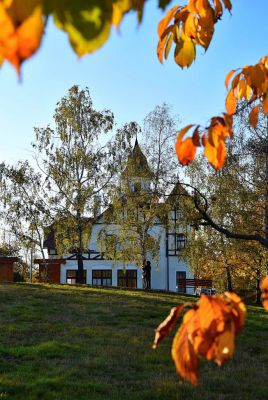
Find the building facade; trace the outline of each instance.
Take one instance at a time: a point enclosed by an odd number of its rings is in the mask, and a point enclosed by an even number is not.
[[[159,238],[159,246],[158,263],[155,262],[149,252],[146,257],[151,264],[151,289],[171,291],[193,294],[195,287],[187,287],[186,282],[187,279],[192,279],[193,275],[186,264],[180,256],[181,251],[185,246],[185,233],[177,223],[179,210],[178,202],[171,201],[173,205],[168,213],[169,223],[164,225],[159,218],[156,218],[150,229],[150,236]],[[110,259],[106,259],[105,254],[100,249],[98,243],[98,236],[100,232],[107,225],[105,211],[92,220],[92,233],[88,244],[88,248],[83,255],[84,275],[84,283],[88,285],[103,286],[113,286],[143,289],[142,268],[132,263],[124,263]],[[53,232],[53,229],[44,242],[44,247],[47,249],[49,257],[45,264],[42,260],[36,260],[40,267],[40,277],[44,280],[45,271],[47,281],[64,284],[75,284],[77,279],[77,263],[76,254],[67,254],[60,259],[56,253],[56,249]],[[134,192],[138,185],[144,190],[150,189],[150,181],[152,174],[147,161],[137,141],[129,158],[126,169],[132,166],[132,172],[128,183]],[[115,232],[117,227],[111,225],[111,230]],[[123,178],[127,175],[123,173]]]

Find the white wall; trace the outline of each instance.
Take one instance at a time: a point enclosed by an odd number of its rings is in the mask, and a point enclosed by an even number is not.
[[[186,271],[186,278],[193,278],[192,274],[185,263],[176,256],[172,256],[166,257],[166,231],[160,224],[156,224],[149,233],[155,236],[160,236],[160,242],[159,265],[157,266],[156,262],[152,260],[151,254],[148,254],[148,258],[151,262],[151,288],[154,289],[176,291],[176,271]],[[115,262],[108,260],[84,260],[84,268],[87,272],[87,277],[86,284],[92,284],[92,269],[112,269],[112,286],[117,286],[117,271],[124,268],[123,264],[120,262],[115,263]],[[103,229],[102,223],[93,225],[91,238],[89,244],[89,249],[92,250],[98,251],[97,240],[97,235],[100,229]],[[61,283],[66,283],[66,273],[67,269],[77,269],[77,260],[66,260],[66,264],[61,266]],[[137,288],[142,288],[142,273],[141,269],[135,265],[130,264],[125,267],[127,269],[133,269],[137,270]],[[116,225],[111,225],[111,230],[116,230]],[[186,293],[193,293],[193,289],[188,289]]]

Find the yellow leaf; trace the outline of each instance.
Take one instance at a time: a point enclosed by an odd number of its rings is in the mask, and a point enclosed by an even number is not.
[[[74,50],[79,57],[87,53],[90,53],[101,47],[106,41],[110,34],[112,19],[112,14],[113,10],[111,1],[107,0],[91,0],[89,3],[88,0],[78,0],[66,2],[62,0],[55,0],[50,3],[51,4],[55,25],[69,34],[69,40]]]
[[[181,38],[181,42],[176,45],[174,57],[176,63],[182,68],[186,67],[185,66],[189,67],[192,63],[194,60],[196,56],[196,51],[195,46],[192,40],[186,36],[183,37],[185,38]]]
[[[143,8],[145,0],[138,0],[140,1],[134,0],[115,0],[113,3],[113,8],[112,23],[118,28],[124,15],[125,14],[132,10],[136,10],[138,12],[139,20],[140,22],[142,16]]]
[[[191,38],[195,38],[197,34],[198,23],[198,19],[197,18],[194,14],[190,13],[187,18],[184,25],[184,29],[185,35],[186,35]]]

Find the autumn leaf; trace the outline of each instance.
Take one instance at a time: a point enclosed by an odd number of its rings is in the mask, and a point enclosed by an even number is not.
[[[152,348],[155,349],[158,345],[172,329],[174,326],[185,305],[184,304],[179,306],[178,306],[171,309],[170,313],[166,319],[160,324],[156,330],[155,337]]]
[[[195,46],[192,40],[185,35],[181,37],[175,49],[174,58],[176,63],[182,68],[186,67],[185,66],[189,67],[195,59],[196,55],[196,51]]]
[[[231,70],[226,76],[225,81],[225,85],[227,89],[229,85],[229,83],[233,75],[237,70]]]
[[[220,366],[232,358],[234,351],[234,340],[236,335],[240,332],[244,325],[246,312],[246,308],[240,297],[233,293],[227,292],[222,295],[217,295],[211,296],[201,295],[200,300],[188,311],[184,315],[181,325],[174,338],[171,351],[173,360],[177,371],[181,378],[189,381],[195,385],[198,383],[199,373],[199,359],[202,357],[209,361],[213,361]],[[162,325],[163,333],[159,336],[162,340],[174,325],[177,319],[177,312],[181,313],[182,305],[178,311],[174,307],[167,319],[159,326],[158,330]]]
[[[206,50],[208,48],[214,33],[214,25],[223,13],[223,5],[227,8],[229,8],[229,3],[225,3],[218,0],[214,0],[214,9],[208,0],[189,0],[186,6],[174,6],[168,11],[163,19],[159,22],[158,29],[159,42],[157,48],[157,54],[160,62],[163,63],[163,54],[167,38],[166,33],[167,29],[171,27],[174,32],[172,39],[176,45],[174,56],[175,62],[182,68],[190,66],[196,57],[196,45],[199,45]],[[168,47],[165,58],[167,58],[171,44],[171,39],[169,35]]]
[[[196,310],[189,310],[185,315],[181,326],[177,332],[174,338],[171,352],[172,356],[177,372],[181,377],[181,378],[189,381],[195,385],[198,383],[199,367],[199,359],[193,345],[191,333],[193,324],[197,323],[197,317]]]
[[[262,300],[263,306],[267,312],[268,310],[268,276],[266,276],[263,280],[260,287],[261,287],[262,293]]]
[[[184,140],[182,140],[183,137],[187,132],[193,125],[188,125],[180,131],[177,137],[177,141],[175,147],[176,152],[179,160],[182,165],[186,165],[190,162],[192,162],[195,156],[196,152],[196,147],[193,142],[192,138],[188,138]]]
[[[263,111],[267,116],[268,114],[268,91],[267,91],[264,96],[263,98],[262,105]]]
[[[231,308],[231,311],[233,315],[233,319],[235,327],[235,333],[238,334],[240,333],[243,327],[245,322],[246,312],[246,307],[244,303],[240,297],[235,293],[231,292],[224,292],[224,296],[226,301],[230,304]]]
[[[233,115],[234,114],[236,110],[236,106],[237,102],[236,98],[232,89],[231,89],[228,94],[226,100],[226,108],[227,112],[229,115]]]
[[[5,59],[11,63],[14,66],[18,73],[20,73],[20,67],[23,61],[30,57],[36,52],[40,45],[44,28],[42,2],[38,0],[28,0],[24,3],[18,0],[14,0],[5,3],[1,2],[0,5],[0,51],[1,59]]]
[[[172,7],[166,14],[163,19],[161,19],[158,25],[158,35],[160,39],[167,28],[170,22],[171,22],[175,15],[179,8],[180,10],[181,6],[175,5],[177,6]]]
[[[86,0],[79,0],[67,2],[63,0],[50,0],[48,11],[53,14],[54,22],[56,26],[64,31],[68,34],[69,40],[74,50],[79,57],[96,50],[104,44],[110,35],[113,11],[112,2],[108,0],[92,0],[89,2]]]
[[[259,105],[258,105],[254,107],[251,111],[249,115],[249,121],[251,126],[255,129],[257,125],[258,121],[259,111]]]
[[[116,0],[114,1],[113,2],[113,9],[112,22],[113,24],[117,29],[120,24],[124,15],[130,11],[136,10],[138,17],[138,21],[141,22],[143,11],[144,4],[146,0]]]
[[[226,152],[226,148],[224,143],[221,139],[217,147],[211,145],[209,141],[205,139],[205,146],[204,154],[208,160],[211,165],[217,170],[221,168],[224,164],[226,157],[227,153]]]

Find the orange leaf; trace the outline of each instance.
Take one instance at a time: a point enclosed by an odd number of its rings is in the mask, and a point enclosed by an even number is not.
[[[161,63],[163,63],[163,56],[165,47],[169,36],[172,31],[173,33],[173,27],[171,26],[172,27],[168,27],[163,33],[158,43],[157,50],[157,55],[160,62]]]
[[[38,0],[31,0],[27,2],[27,7],[24,7],[19,0],[14,0],[11,4],[10,8],[5,8],[4,4],[0,2],[0,43],[1,55],[11,63],[19,73],[21,63],[26,59],[33,55],[39,47],[41,42],[44,26],[42,12],[42,8]]]
[[[234,95],[234,93],[232,89],[231,89],[228,94],[226,100],[226,108],[227,112],[229,115],[233,115],[235,113],[236,109],[236,105],[237,101]]]
[[[244,325],[246,314],[246,308],[244,303],[240,297],[234,293],[229,292],[225,292],[224,295],[230,303],[231,306],[231,310],[235,327],[235,333],[238,334],[242,329]]]
[[[177,5],[173,7],[166,13],[166,14],[163,19],[161,19],[158,25],[158,35],[160,39],[162,35],[173,18],[177,10],[178,10],[183,7]]]
[[[218,18],[223,14],[223,10],[222,5],[220,0],[213,0],[215,8],[215,13],[217,18]]]
[[[188,131],[190,129],[195,125],[192,124],[190,124],[186,126],[179,131],[177,137],[177,141],[181,141],[184,136]]]
[[[181,306],[173,307],[170,312],[170,313],[166,319],[160,324],[156,330],[153,345],[153,349],[155,349],[161,341],[165,338],[167,334],[171,331],[175,324],[185,305],[179,305]]]
[[[177,141],[175,147],[178,158],[181,164],[184,166],[193,161],[195,157],[196,151],[196,147],[193,142],[192,138],[188,138],[183,141]]]
[[[211,8],[210,7],[209,12],[208,12],[204,15],[199,17],[199,22],[197,38],[199,44],[207,50],[207,48],[208,48],[214,33],[214,15]]]
[[[228,306],[221,297],[201,295],[200,299],[198,303],[200,312],[200,328],[204,331],[209,331],[210,335],[213,336],[219,333],[223,332],[224,328],[225,315],[229,310]],[[214,322],[217,321],[217,323]]]
[[[232,7],[231,1],[229,0],[222,0],[226,8],[230,11],[231,11]]]
[[[222,366],[224,362],[232,358],[234,351],[234,339],[235,335],[234,324],[232,320],[230,320],[226,325],[225,323],[225,328],[223,332],[219,335],[217,337],[215,341],[215,346],[216,350],[215,352],[214,361],[220,366]]]
[[[184,379],[186,379],[195,385],[198,383],[199,363],[199,359],[194,349],[193,344],[191,338],[191,333],[192,329],[188,329],[195,323],[197,316],[196,310],[189,310],[185,315],[183,319],[182,325],[176,334],[173,341],[171,354],[175,364],[178,374]]]
[[[233,75],[237,70],[236,68],[235,70],[233,70],[229,71],[227,75],[226,74],[225,84],[226,88],[228,88],[230,79],[231,79]]]
[[[258,105],[254,107],[251,111],[249,115],[249,121],[251,126],[255,129],[257,125],[258,121],[259,111],[259,105]]]
[[[263,306],[267,312],[268,310],[268,274],[263,280],[260,286],[262,291],[262,300]]]
[[[223,140],[219,140],[217,148],[216,146],[211,145],[209,141],[207,139],[205,142],[205,149],[204,153],[210,163],[216,170],[221,168],[224,164],[227,155],[226,150],[225,144]]]
[[[192,139],[193,140],[193,144],[197,147],[201,145],[200,142],[199,127],[199,125],[195,128]]]
[[[263,113],[264,112],[267,116],[268,114],[268,96],[267,93],[262,102]]]

